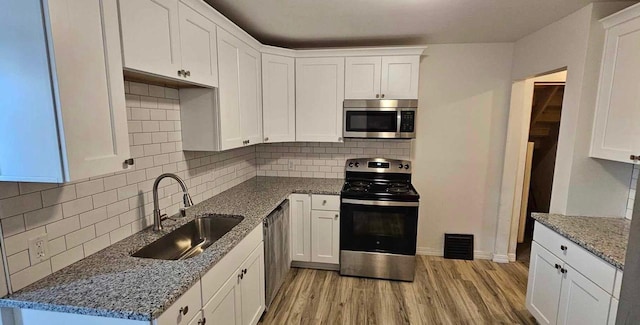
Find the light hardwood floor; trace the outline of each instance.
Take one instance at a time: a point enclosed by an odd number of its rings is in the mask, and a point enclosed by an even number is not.
[[[499,264],[483,260],[470,261],[452,260],[428,256],[419,256],[415,281],[411,283],[338,276],[338,272],[292,268],[274,301],[262,320],[262,324],[379,324],[383,325],[404,324],[536,324],[535,320],[524,307],[528,268],[522,263]]]

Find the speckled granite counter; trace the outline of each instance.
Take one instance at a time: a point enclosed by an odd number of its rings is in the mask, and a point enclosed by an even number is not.
[[[339,194],[344,180],[337,179],[284,178],[274,177],[255,177],[190,208],[186,217],[175,222],[168,220],[164,221],[165,230],[161,233],[155,233],[148,228],[71,265],[1,300],[0,307],[15,307],[138,320],[151,320],[156,318],[184,293],[234,247],[291,193]],[[245,219],[200,255],[186,260],[174,261],[134,258],[131,253],[200,215],[210,213],[241,215]]]
[[[618,268],[622,270],[624,267],[624,263],[630,226],[630,220],[622,218],[567,216],[555,214],[537,213],[532,213],[532,217],[539,222],[555,231]]]

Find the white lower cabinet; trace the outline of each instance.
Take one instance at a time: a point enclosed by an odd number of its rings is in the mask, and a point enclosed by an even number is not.
[[[198,312],[195,316],[188,324],[189,325],[203,325],[207,322],[203,320],[203,314],[202,312]]]
[[[242,317],[241,310],[241,296],[239,282],[239,278],[232,275],[214,297],[204,306],[203,311],[205,319],[216,320],[216,323],[222,325],[240,325]]]
[[[616,324],[616,320],[619,303],[619,300],[614,297],[614,298],[611,299],[611,304],[609,310],[609,318],[607,324],[608,325],[614,325]]]
[[[168,308],[154,322],[155,325],[190,325],[192,319],[198,315],[202,307],[201,294],[201,286],[199,281],[194,285]]]
[[[602,260],[572,243],[568,243],[567,239],[536,222],[532,247],[526,301],[527,308],[540,324],[559,324],[602,325],[615,323],[615,316],[617,312],[617,303],[614,303],[614,278],[622,276],[622,272],[602,267]]]
[[[292,194],[289,198],[290,202],[291,256],[293,262],[304,262],[339,265],[339,238],[340,234],[339,217],[339,196],[333,195],[322,195]]]
[[[558,317],[557,324],[606,324],[608,318],[610,303],[612,296],[603,290],[570,266],[564,264],[564,272],[562,282],[562,288],[559,303]]]
[[[339,211],[323,211],[313,210],[311,214],[312,224],[311,226],[312,230],[312,249],[311,260],[314,262],[334,264],[339,264]]]
[[[261,316],[265,309],[265,286],[264,263],[264,248],[262,242],[247,259],[239,269],[240,276],[241,310],[242,317],[240,323],[244,325],[253,324],[257,324]]]

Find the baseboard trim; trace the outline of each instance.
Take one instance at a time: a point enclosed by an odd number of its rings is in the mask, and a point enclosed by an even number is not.
[[[514,253],[509,253],[508,256],[509,261],[511,262],[515,262],[516,260],[516,254]]]
[[[442,249],[437,249],[425,247],[417,247],[416,251],[417,255],[432,256],[443,256],[444,253],[443,253]],[[476,250],[475,252],[474,250],[474,259],[490,260],[493,258],[493,254],[489,252]]]
[[[334,271],[339,271],[340,269],[340,265],[338,264],[320,263],[309,262],[297,261],[292,261],[291,263],[291,267],[302,268],[316,269]]]
[[[508,255],[496,254],[494,255],[493,256],[493,262],[500,263],[509,263],[510,261],[510,259]]]

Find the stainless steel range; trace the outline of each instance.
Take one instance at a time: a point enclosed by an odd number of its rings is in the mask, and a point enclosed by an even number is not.
[[[341,192],[340,253],[340,275],[346,275],[409,281],[413,281],[415,272],[415,261],[419,195],[411,183],[411,161],[376,158],[362,159],[351,159],[346,162],[345,183]]]

